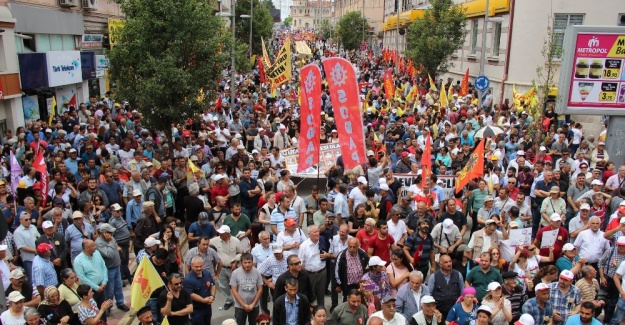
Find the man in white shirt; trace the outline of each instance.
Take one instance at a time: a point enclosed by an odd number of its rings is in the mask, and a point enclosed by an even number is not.
[[[394,244],[396,244],[406,236],[407,236],[407,229],[406,225],[404,221],[399,219],[401,215],[399,208],[393,207],[390,211],[389,215],[390,217],[387,224],[388,228],[388,234],[391,235],[394,240]]]
[[[623,165],[619,167],[618,172],[614,175],[610,176],[607,180],[605,184],[605,189],[608,193],[609,192],[621,187],[625,182],[625,165]]]
[[[3,287],[5,291],[11,284],[9,276],[10,272],[9,267],[6,261],[5,261],[7,249],[7,245],[0,245],[0,269]]]
[[[363,203],[367,201],[365,194],[368,183],[364,175],[357,178],[358,186],[352,189],[349,194],[348,198],[348,202],[351,212],[354,212],[357,205]]]
[[[303,268],[307,270],[316,298],[316,305],[325,306],[324,298],[327,285],[326,259],[332,256],[329,252],[323,251],[320,245],[320,235],[319,228],[312,224],[308,229],[309,238],[307,239],[300,245],[298,255],[302,263]]]
[[[376,312],[371,315],[367,324],[371,323],[371,319],[374,317],[378,317],[382,319],[384,325],[406,325],[406,320],[404,316],[396,311],[396,299],[389,295],[381,299],[382,310]]]
[[[597,267],[597,264],[606,250],[610,248],[610,244],[608,240],[604,238],[603,231],[599,231],[601,224],[601,219],[597,216],[592,216],[589,221],[590,228],[580,232],[575,240],[574,244],[578,249],[580,259],[581,258],[586,258],[587,262]]]

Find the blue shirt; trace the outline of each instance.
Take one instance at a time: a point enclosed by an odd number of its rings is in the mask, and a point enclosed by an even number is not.
[[[296,299],[295,299],[294,303],[291,303],[288,298],[286,294],[285,297],[286,321],[287,324],[298,324],[299,318],[300,299],[298,295],[296,295]],[[304,307],[307,308],[309,307]]]
[[[478,307],[477,304],[474,304],[473,309],[469,314],[462,307],[461,303],[456,303],[450,310],[447,316],[446,322],[456,321],[455,322],[460,325],[468,325],[476,320],[476,311]]]
[[[551,301],[547,301],[543,310],[538,305],[536,298],[531,298],[525,302],[522,308],[522,313],[526,313],[530,315],[534,318],[536,325],[541,325],[549,323],[545,321],[544,316],[553,317],[553,307]]]
[[[258,243],[251,251],[251,253],[253,257],[253,262],[259,265],[262,263],[273,254],[272,251],[271,245],[269,245],[269,247],[265,249],[262,244]]]
[[[143,198],[141,202],[142,203],[137,203],[137,202],[134,198],[131,200],[129,200],[126,210],[126,220],[129,226],[130,225],[133,230],[137,223],[139,218],[141,215],[142,206]]]
[[[121,199],[119,195],[119,193],[123,192],[118,182],[113,181],[111,184],[104,182],[99,185],[99,189],[100,189],[106,193],[110,205],[117,203],[119,204],[121,203]]]
[[[32,266],[32,275],[33,277],[32,282],[34,286],[43,286],[44,288],[51,285],[56,287],[58,284],[58,280],[56,274],[55,268],[50,259],[46,259],[39,256],[35,256]]]
[[[189,294],[196,294],[204,298],[211,296],[211,289],[215,284],[212,276],[210,272],[204,269],[200,278],[192,271],[185,276],[182,284]],[[210,305],[199,303],[193,300],[193,306],[194,310],[199,309],[210,308]]]
[[[297,220],[297,216],[294,210],[293,210],[289,208],[285,214],[281,211],[279,206],[277,206],[271,214],[270,219],[270,224],[272,225],[276,225],[277,229],[279,232],[284,230],[285,229],[284,222],[286,218],[292,218],[296,220]]]
[[[72,158],[67,158],[65,161],[66,166],[68,171],[76,176],[80,176],[78,174],[78,168],[77,164],[80,159],[78,158],[75,160],[70,159]]]
[[[82,284],[88,285],[95,291],[99,290],[99,285],[102,284],[106,285],[108,281],[108,271],[106,267],[105,261],[97,250],[90,257],[83,253],[80,253],[76,258],[73,263],[77,277],[79,278]]]
[[[575,315],[570,316],[566,322],[566,325],[575,325],[582,324],[582,322],[579,314],[575,314]],[[591,325],[601,325],[602,323],[598,320],[596,318],[592,318]]]
[[[198,221],[192,223],[189,229],[188,233],[193,233],[194,237],[198,237],[205,236],[209,238],[214,238],[217,234],[217,233],[215,229],[212,225],[213,224],[208,223],[205,225],[200,225]],[[194,242],[189,242],[189,249],[196,247],[198,243],[197,241],[192,241]]]
[[[75,258],[83,251],[82,246],[82,241],[87,238],[93,238],[94,231],[91,225],[85,222],[83,229],[78,229],[75,224],[70,225],[65,232],[65,239],[70,245],[70,252],[71,260]]]
[[[345,195],[341,193],[338,193],[335,198],[334,201],[335,202],[334,207],[334,212],[336,215],[341,214],[341,219],[346,220],[350,217],[347,199]]]

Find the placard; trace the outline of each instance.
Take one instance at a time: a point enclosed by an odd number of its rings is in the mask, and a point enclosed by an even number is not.
[[[23,110],[24,114],[24,122],[33,121],[40,119],[39,107],[38,98],[35,94],[31,96],[26,96],[22,97]]]
[[[516,248],[522,245],[527,247],[531,244],[532,234],[532,228],[525,228],[521,229],[509,229],[509,239],[510,247]]]
[[[105,55],[95,55],[95,70],[98,71],[105,70],[109,69],[109,61],[107,56]]]
[[[48,77],[48,86],[53,87],[74,84],[82,82],[82,76],[81,55],[80,51],[51,51],[46,53]]]
[[[558,235],[559,229],[555,229],[557,230],[545,231],[544,231],[542,235],[542,239],[540,248],[547,248],[555,244]]]
[[[556,107],[557,113],[562,114],[621,115],[625,115],[625,28],[618,27],[569,26],[566,31],[563,45],[564,57],[562,62],[559,88],[562,92],[561,97]]]

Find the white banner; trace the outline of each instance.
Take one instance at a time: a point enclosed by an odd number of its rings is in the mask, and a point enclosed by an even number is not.
[[[524,228],[522,229],[513,229],[509,230],[509,237],[510,247],[515,248],[519,247],[521,245],[528,247],[531,242],[532,228]]]
[[[539,248],[546,248],[555,244],[558,234],[559,230],[557,228],[556,230],[546,231],[543,232],[542,236],[541,247]]]
[[[82,81],[81,60],[80,51],[49,51],[51,52],[46,52],[48,79],[48,87],[53,87],[74,84],[83,82]]]

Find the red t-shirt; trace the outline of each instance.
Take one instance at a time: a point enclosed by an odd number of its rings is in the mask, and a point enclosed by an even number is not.
[[[561,227],[558,230],[558,235],[554,244],[554,262],[562,255],[562,249],[564,245],[568,242],[568,232],[565,228]],[[536,236],[536,239],[539,244],[538,246],[539,248],[542,241],[542,237],[544,232],[554,230],[549,226],[545,226],[539,230]],[[547,247],[545,248],[541,248],[539,254],[542,256],[549,257],[549,248]]]
[[[394,242],[394,239],[389,233],[384,240],[380,239],[379,236],[374,237],[369,243],[369,248],[373,248],[372,256],[376,256],[380,257],[383,261],[387,262],[387,266],[391,262],[390,256],[390,252],[391,246]]]
[[[370,247],[372,241],[376,238],[378,233],[376,229],[372,235],[367,234],[365,229],[361,229],[357,232],[356,237],[360,243],[360,248],[364,250],[366,252],[368,252],[368,248]]]

